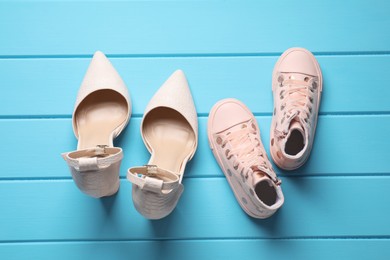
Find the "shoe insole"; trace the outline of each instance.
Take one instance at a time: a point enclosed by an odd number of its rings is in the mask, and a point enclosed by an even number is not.
[[[84,149],[94,147],[98,145],[104,145],[113,146],[112,133],[118,127],[126,120],[128,108],[125,98],[120,94],[112,90],[99,90],[86,97],[79,106],[75,114],[75,119],[77,126],[79,138],[78,149]]]
[[[143,129],[144,135],[152,151],[152,157],[149,164],[157,165],[159,167],[176,173],[180,173],[181,168],[193,151],[195,144],[195,135],[189,123],[181,114],[174,110],[169,108],[157,108],[149,113],[143,124]]]
[[[304,147],[304,138],[302,134],[299,130],[295,129],[291,132],[291,133],[286,143],[285,148],[285,152],[288,154],[293,156],[298,154]]]

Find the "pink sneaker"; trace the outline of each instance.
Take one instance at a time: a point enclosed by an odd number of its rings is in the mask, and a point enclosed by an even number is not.
[[[318,63],[312,53],[305,49],[301,48],[291,48],[284,52],[274,67],[272,82],[272,87],[274,98],[274,110],[271,128],[271,145],[270,149],[273,160],[280,168],[287,170],[292,170],[298,168],[304,164],[310,155],[316,127],[322,87],[322,74]]]
[[[224,99],[215,104],[211,110],[208,122],[208,137],[211,148],[217,161],[224,173],[232,189],[237,200],[245,212],[249,215],[255,218],[265,218],[269,217],[281,207],[284,201],[284,197],[280,186],[281,182],[277,177],[268,159],[260,138],[260,132],[256,120],[251,112],[244,104],[237,100],[233,99]]]

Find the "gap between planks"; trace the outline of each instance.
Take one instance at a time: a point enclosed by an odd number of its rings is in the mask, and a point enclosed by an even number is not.
[[[172,54],[174,53],[160,54],[105,54],[109,58],[182,58],[180,57],[189,58],[206,58],[235,57],[276,57],[280,56],[283,52],[266,52],[262,53],[203,53],[195,54],[197,53],[192,53]],[[41,55],[0,55],[0,59],[74,59],[78,58],[83,59],[91,58],[94,54],[70,54],[62,55],[58,54],[48,55],[43,54]],[[337,51],[333,52],[313,52],[314,55],[319,56],[368,56],[372,55],[376,56],[381,55],[390,55],[390,51]]]
[[[154,242],[189,241],[251,241],[295,241],[318,240],[326,241],[329,240],[336,240],[340,241],[347,240],[390,240],[390,236],[309,236],[305,237],[287,237],[267,238],[263,238],[245,237],[241,238],[229,237],[217,237],[187,238],[183,238],[177,239],[173,238],[163,239],[100,239],[89,239],[85,240],[81,239],[64,239],[42,240],[8,240],[0,241],[0,245],[6,244],[43,243],[101,243],[124,242]]]

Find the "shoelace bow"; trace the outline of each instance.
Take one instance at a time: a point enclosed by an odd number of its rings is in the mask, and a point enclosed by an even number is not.
[[[222,148],[225,148],[226,144],[230,143],[231,148],[225,151],[225,155],[229,161],[235,154],[236,158],[233,162],[233,166],[236,171],[237,169],[243,174],[245,170],[245,177],[248,178],[249,173],[250,169],[254,172],[258,171],[256,166],[261,166],[265,168],[269,168],[265,160],[263,152],[261,150],[260,141],[257,136],[256,130],[254,126],[250,127],[249,128],[247,124],[243,124],[241,129],[237,130],[233,132],[227,132],[225,138],[221,143]]]
[[[309,80],[304,80],[288,79],[284,80],[282,75],[278,80],[282,88],[283,87],[287,88],[280,91],[280,99],[284,101],[281,105],[281,111],[286,110],[282,119],[282,124],[287,116],[288,119],[296,110],[298,114],[304,114],[304,120],[310,128],[310,124],[309,120],[312,112],[313,106],[314,93],[317,88],[317,83],[315,77],[312,82],[313,83],[309,83]],[[308,79],[308,77],[304,78]]]

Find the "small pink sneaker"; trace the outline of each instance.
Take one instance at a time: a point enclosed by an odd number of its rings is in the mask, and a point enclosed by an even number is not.
[[[322,74],[318,63],[312,53],[305,49],[301,48],[291,48],[284,52],[277,62],[274,68],[272,82],[272,87],[274,98],[274,110],[271,128],[271,145],[270,149],[273,160],[280,168],[287,170],[292,170],[298,168],[304,164],[309,157],[315,133],[322,88]]]
[[[269,217],[281,207],[284,201],[284,197],[280,186],[281,182],[277,177],[268,159],[260,138],[260,132],[256,120],[251,112],[244,104],[237,100],[233,99],[224,99],[215,104],[211,110],[208,122],[208,137],[211,148],[217,161],[224,173],[232,189],[237,200],[245,212],[249,215],[255,218],[265,218]]]

